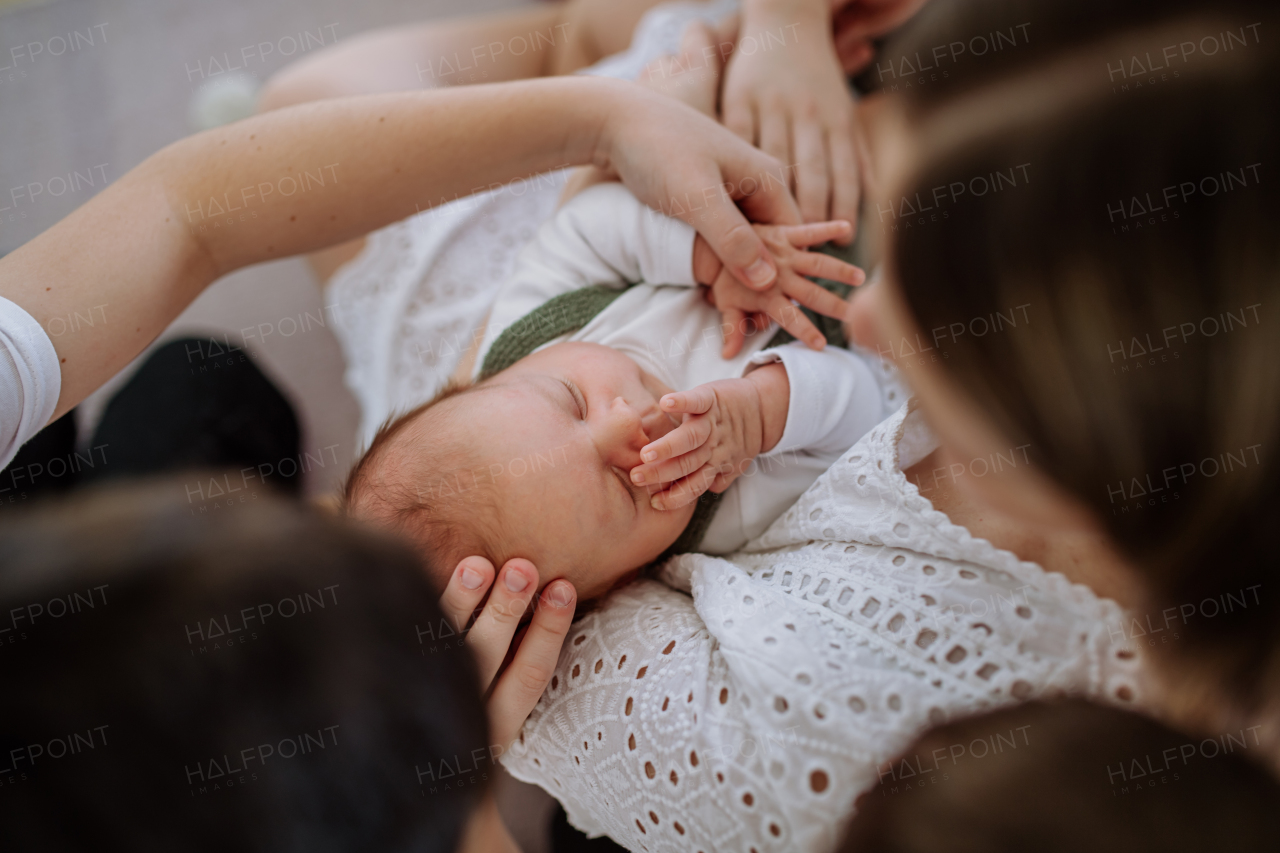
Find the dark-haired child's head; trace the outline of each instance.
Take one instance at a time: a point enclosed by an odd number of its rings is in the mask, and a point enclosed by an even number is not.
[[[1280,825],[1275,805],[1280,799],[1280,784],[1262,767],[1263,751],[1256,727],[1193,737],[1133,713],[1075,700],[1052,704],[1032,703],[966,718],[933,728],[880,770],[880,783],[857,800],[855,816],[839,849],[845,853],[1074,853],[1137,853],[1141,851],[1272,851],[1280,849]]]
[[[498,566],[515,556],[528,559],[538,568],[541,586],[557,577],[571,580],[583,600],[596,597],[656,558],[677,540],[693,513],[692,505],[676,512],[653,509],[646,488],[630,483],[629,471],[640,463],[640,449],[678,425],[657,403],[670,389],[619,351],[597,344],[573,342],[548,346],[476,385],[448,388],[432,401],[385,426],[349,477],[345,502],[351,515],[400,531],[419,544],[441,587],[462,558],[480,554]]]
[[[403,544],[271,496],[213,514],[193,515],[181,481],[95,491],[0,522],[0,599],[5,695],[0,712],[0,850],[72,850],[453,851],[463,822],[494,771],[474,664],[465,647],[431,641],[449,632],[417,557]],[[446,764],[454,778],[441,780]]]

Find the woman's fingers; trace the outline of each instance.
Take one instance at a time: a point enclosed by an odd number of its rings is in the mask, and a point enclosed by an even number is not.
[[[470,556],[462,560],[451,575],[439,602],[444,615],[460,634],[465,630],[493,580],[495,572],[491,563],[482,556]]]
[[[847,127],[834,129],[828,134],[828,146],[830,158],[832,186],[831,215],[833,219],[844,219],[852,223],[857,223],[858,206],[862,189],[857,152],[852,129]],[[856,229],[852,227],[845,238],[832,238],[842,245],[846,245],[855,237]]]
[[[517,558],[508,561],[499,573],[486,604],[467,635],[467,642],[475,654],[482,684],[489,685],[500,668],[521,620],[537,589],[538,575],[534,566],[527,560]]]
[[[495,743],[505,748],[518,736],[520,729],[544,691],[554,672],[561,648],[572,622],[576,601],[576,591],[567,580],[559,579],[548,584],[539,600],[531,621],[510,664],[502,673],[494,685],[488,701],[488,712],[491,735]]]
[[[792,162],[790,117],[785,99],[781,92],[774,90],[765,93],[763,97],[756,100],[756,117],[758,124],[760,149],[785,166],[789,166]]]
[[[780,230],[789,244],[797,248],[806,248],[851,235],[853,231],[853,227],[850,221],[836,219],[835,220],[807,223],[802,225],[788,226]]]
[[[855,287],[865,283],[866,275],[862,269],[832,256],[815,252],[797,253],[790,258],[789,265],[792,272],[800,275],[817,277],[845,283]],[[784,289],[788,289],[786,283],[793,279],[787,275],[784,279]],[[790,293],[793,297],[798,298],[795,293]]]
[[[719,473],[716,468],[705,464],[702,468],[685,478],[673,484],[667,489],[651,497],[650,502],[654,509],[668,511],[681,508],[695,501],[708,490]]]
[[[794,140],[796,171],[796,198],[803,218],[809,222],[827,220],[829,216],[830,184],[828,160],[824,130],[817,113],[818,107],[814,105],[796,115],[791,129]]]

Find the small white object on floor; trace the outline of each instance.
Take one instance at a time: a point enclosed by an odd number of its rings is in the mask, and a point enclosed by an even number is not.
[[[256,109],[260,85],[256,78],[247,74],[227,73],[212,77],[202,84],[192,97],[188,110],[188,121],[193,130],[200,131],[230,123],[253,115]]]

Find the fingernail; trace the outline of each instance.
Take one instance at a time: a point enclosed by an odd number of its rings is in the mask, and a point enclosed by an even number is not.
[[[754,262],[744,272],[753,285],[761,287],[772,282],[776,274],[772,266],[763,258],[759,258]]]
[[[633,471],[631,477],[632,482],[638,484],[643,484],[644,480],[643,472]],[[651,461],[650,457],[646,455],[645,460],[647,461]]]
[[[662,510],[663,508],[658,496],[651,497],[650,503],[651,507],[656,510]]]
[[[650,450],[642,452],[642,459],[646,462],[653,462],[657,457],[656,451]],[[637,482],[642,482],[641,475],[637,474],[632,477]]]
[[[463,569],[460,578],[462,585],[467,589],[473,590],[479,588],[482,584],[484,579],[482,574],[473,568],[468,566]]]
[[[505,573],[504,580],[505,584],[511,592],[516,593],[521,592],[528,587],[529,581],[520,573],[514,570],[509,570]]]
[[[565,607],[572,603],[574,598],[573,591],[569,584],[565,583],[556,583],[551,586],[548,594],[548,598],[552,604],[558,607]]]

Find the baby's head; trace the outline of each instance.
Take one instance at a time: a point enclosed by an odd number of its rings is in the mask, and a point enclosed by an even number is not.
[[[514,556],[528,559],[539,569],[540,587],[561,576],[573,582],[580,601],[596,597],[661,554],[678,538],[693,514],[693,505],[672,512],[652,509],[647,488],[630,484],[629,471],[640,463],[640,448],[671,431],[678,424],[658,408],[658,400],[671,390],[619,351],[597,344],[570,342],[549,346],[476,385],[449,388],[432,401],[383,427],[351,474],[345,495],[349,514],[401,531],[420,545],[441,588],[460,560],[478,553],[498,566]]]

